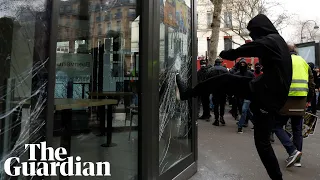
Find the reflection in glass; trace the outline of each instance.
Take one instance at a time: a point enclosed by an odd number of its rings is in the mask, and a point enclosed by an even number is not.
[[[178,71],[183,77],[190,79],[191,71],[191,10],[190,1],[186,0],[160,0],[160,15],[161,19],[160,30],[160,85],[159,93],[160,99],[159,117],[160,121],[159,134],[159,170],[161,174],[179,162],[184,158],[191,153],[191,102],[182,102],[176,101],[175,94],[175,75]]]
[[[64,104],[68,104],[70,108],[56,111],[54,121],[54,147],[64,146],[70,152],[69,156],[80,156],[83,161],[97,162],[104,161],[110,162],[111,168],[111,176],[106,179],[122,180],[137,179],[138,135],[137,130],[138,123],[139,75],[138,70],[139,62],[139,18],[135,1],[127,0],[79,0],[65,1],[61,0],[60,6],[56,62],[56,75],[55,98]],[[70,177],[70,179],[81,179],[81,177]],[[95,177],[95,179],[105,179],[106,177]],[[79,101],[82,107],[76,106]],[[100,102],[100,105],[95,105],[94,102]],[[64,179],[62,176],[55,179]],[[111,103],[113,99],[117,103]]]

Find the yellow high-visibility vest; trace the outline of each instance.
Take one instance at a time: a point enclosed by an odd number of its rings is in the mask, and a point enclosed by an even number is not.
[[[307,96],[308,92],[309,69],[309,65],[306,62],[301,56],[293,55],[291,56],[292,60],[292,69],[293,67],[292,74],[292,80],[288,96]]]

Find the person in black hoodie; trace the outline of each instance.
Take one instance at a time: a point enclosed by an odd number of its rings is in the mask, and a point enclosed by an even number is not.
[[[225,123],[224,118],[226,99],[226,93],[222,91],[223,92],[220,92],[216,91],[216,92],[211,95],[213,95],[212,99],[214,106],[214,112],[215,120],[212,125],[217,126],[219,126],[219,121],[224,127]],[[215,62],[215,65],[208,70],[208,77],[212,77],[219,76],[219,75],[229,73],[227,69],[225,67],[221,66],[222,61],[221,59],[217,59]]]
[[[237,99],[232,95],[228,95],[229,99],[229,105],[230,103],[232,107],[230,111],[229,111],[235,119],[236,121],[238,118],[238,105],[239,107]],[[229,74],[234,74],[238,72],[239,70],[239,62],[236,62],[233,68],[229,70],[231,71],[228,71],[231,73]]]
[[[292,79],[292,60],[286,43],[267,16],[260,14],[249,21],[247,28],[253,41],[243,45],[236,49],[227,50],[220,53],[221,58],[229,60],[235,60],[240,57],[258,57],[260,62],[264,69],[263,74],[256,78],[246,77],[229,74],[225,74],[214,77],[198,84],[192,89],[186,87],[184,82],[178,73],[176,76],[177,94],[177,98],[181,100],[186,100],[192,97],[196,97],[206,92],[219,91],[224,91],[229,94],[233,94],[238,97],[251,100],[251,104],[250,108],[253,113],[253,118],[255,123],[254,134],[255,145],[261,160],[265,167],[269,175],[272,180],[283,180],[282,175],[277,158],[274,152],[269,139],[270,135],[275,123],[275,117],[282,109],[286,103]],[[295,163],[301,157],[300,153],[291,155]]]
[[[237,122],[238,128],[238,133],[243,133],[242,128],[246,126],[245,124],[246,122],[247,114],[251,113],[250,112],[249,107],[251,102],[250,101],[250,100],[244,98],[236,97],[238,102],[238,109],[240,110],[241,116],[241,117],[238,123]],[[254,78],[254,74],[248,68],[248,64],[244,58],[243,58],[238,62],[240,63],[239,70],[235,75],[240,76],[252,78]]]
[[[210,105],[209,107],[210,101],[209,99],[210,93],[206,93],[201,96],[201,100],[203,111],[203,115],[198,118],[201,119],[209,121],[210,117],[211,117],[210,112]],[[208,73],[208,69],[213,66],[208,66],[206,60],[200,60],[200,65],[201,67],[197,73],[197,76],[198,82],[201,82],[207,79]]]

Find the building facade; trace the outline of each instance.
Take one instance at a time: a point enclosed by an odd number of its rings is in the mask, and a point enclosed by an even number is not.
[[[227,50],[232,48],[236,48],[243,44],[245,44],[245,40],[249,40],[249,36],[244,34],[240,36],[239,33],[235,33],[232,29],[237,29],[234,27],[238,26],[236,21],[234,21],[234,14],[232,9],[227,7],[225,2],[221,15],[221,23],[220,28],[218,48],[218,52],[221,52],[223,50]],[[199,25],[198,26],[197,34],[198,40],[198,56],[205,56],[208,51],[208,38],[210,38],[212,29],[211,27],[213,12],[213,5],[210,0],[198,0],[197,12]]]
[[[175,97],[175,73],[180,72],[190,87],[196,84],[196,59],[197,55],[196,18],[196,0],[35,0],[22,2],[18,1],[9,1],[0,5],[5,9],[0,15],[0,87],[0,135],[1,179],[112,179],[116,180],[189,179],[197,170],[197,128],[196,99],[183,102],[177,101]],[[31,149],[28,144],[39,144],[41,143],[56,150],[61,150],[61,157],[71,159],[74,163],[87,162],[90,174],[99,174],[92,169],[90,163],[104,163],[103,176],[95,177],[83,177],[73,175],[78,173],[72,164],[65,169],[50,170],[51,175],[41,175],[40,170],[35,174],[31,172],[32,167],[22,168],[20,173],[17,169],[19,165],[32,159],[37,163],[45,163],[44,154],[41,148]],[[55,158],[51,161],[62,163],[68,161]]]

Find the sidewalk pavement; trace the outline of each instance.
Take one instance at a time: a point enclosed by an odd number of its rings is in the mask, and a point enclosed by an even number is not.
[[[203,120],[198,120],[198,172],[189,180],[270,180],[262,163],[256,151],[253,139],[253,130],[251,130],[252,124],[248,128],[244,128],[244,134],[237,134],[237,129],[236,122],[232,116],[228,113],[225,114],[226,126],[215,127],[212,124],[214,117],[211,118],[211,122],[207,122]],[[304,140],[302,162],[302,168],[293,167],[286,170],[286,165],[285,160],[288,156],[285,150],[276,136],[273,146],[282,170],[284,180],[320,180],[320,131],[317,129],[314,135]]]

